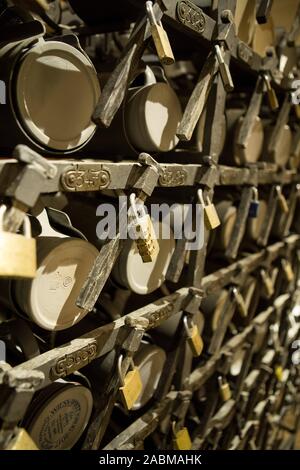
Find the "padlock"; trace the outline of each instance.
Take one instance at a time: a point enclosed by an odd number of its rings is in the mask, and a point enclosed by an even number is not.
[[[252,199],[250,203],[249,211],[248,216],[250,218],[257,218],[258,214],[259,206],[258,189],[255,187],[253,187],[252,190],[252,195],[253,193]]]
[[[225,91],[229,92],[233,91],[234,87],[234,86],[231,74],[228,66],[224,60],[223,54],[222,53],[221,48],[218,44],[216,45],[215,46],[215,51],[218,62],[219,68],[220,73],[223,84]]]
[[[204,219],[205,225],[208,230],[212,230],[218,227],[221,224],[218,214],[214,205],[210,200],[208,196],[207,199],[208,203],[206,204],[205,204],[203,196],[203,192],[200,188],[200,190],[198,190],[198,198],[203,208],[204,214]]]
[[[242,295],[238,290],[237,288],[233,288],[232,292],[237,306],[238,311],[242,317],[246,318],[248,314],[247,307],[244,300]]]
[[[188,318],[186,315],[183,320],[185,329],[186,330],[188,343],[190,347],[194,357],[197,357],[201,355],[204,346],[202,338],[200,334],[198,326],[192,321],[190,327],[188,324]]]
[[[218,377],[219,388],[219,392],[222,399],[225,402],[231,399],[232,393],[231,395],[231,390],[229,384],[225,378],[221,376]]]
[[[276,365],[274,370],[275,374],[276,377],[279,382],[282,382],[283,380],[283,369],[281,365]]]
[[[31,237],[31,228],[29,219],[26,215],[24,218],[23,225],[24,235],[3,231],[3,221],[6,210],[6,206],[2,205],[0,208],[0,250],[1,254],[0,259],[0,277],[17,278],[27,278],[31,279],[35,277],[36,273],[36,240]]]
[[[261,277],[262,279],[266,294],[266,295],[269,299],[274,293],[274,285],[272,279],[268,273],[263,269],[260,272]]]
[[[287,201],[284,195],[283,195],[281,187],[277,185],[276,188],[277,197],[280,208],[283,211],[281,212],[288,213],[289,211],[289,209]]]
[[[133,237],[134,238],[140,255],[144,263],[152,262],[158,254],[159,250],[159,245],[156,236],[154,228],[149,214],[146,213],[144,206],[142,204],[137,207],[136,202],[136,198],[135,194],[130,194],[130,204],[132,211],[134,224],[133,225],[134,230]]]
[[[178,431],[176,431],[176,426],[175,422],[173,422],[172,426],[173,436],[174,434],[173,442],[173,446],[174,450],[191,450],[192,448],[192,444],[188,429],[184,427]]]
[[[269,75],[266,73],[263,74],[264,81],[266,85],[267,92],[269,104],[272,110],[274,110],[278,109],[279,105],[277,97],[275,92],[271,84],[271,81]]]
[[[14,436],[11,441],[7,444],[6,450],[39,450],[38,448],[30,436],[25,429],[21,428],[18,428]]]
[[[153,9],[153,5],[152,1],[146,1],[146,9],[150,24],[151,29],[151,33],[154,43],[160,62],[164,65],[172,65],[175,61],[172,49],[169,40],[168,36],[166,32],[163,27],[162,23],[157,21]]]
[[[128,411],[132,408],[142,392],[143,386],[139,370],[138,368],[134,366],[133,360],[131,358],[130,365],[132,369],[123,377],[122,368],[123,356],[121,355],[118,361],[118,372],[119,378],[121,385],[119,389],[122,401],[123,404]]]
[[[281,263],[283,271],[286,277],[287,282],[292,282],[294,279],[294,274],[291,263],[286,259],[282,258],[284,259],[281,259]]]

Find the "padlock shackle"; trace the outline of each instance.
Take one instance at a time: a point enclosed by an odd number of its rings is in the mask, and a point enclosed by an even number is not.
[[[194,323],[192,319],[191,321],[192,323],[190,327],[188,324],[188,316],[186,315],[184,315],[183,321],[184,327],[188,337],[190,337],[191,333],[191,329],[194,325]]]
[[[256,203],[257,202],[259,201],[258,188],[254,186],[252,188],[253,199]]]
[[[119,355],[121,356],[118,359],[117,368],[119,380],[121,384],[122,388],[125,385],[124,378],[123,379],[122,369],[123,355]]]

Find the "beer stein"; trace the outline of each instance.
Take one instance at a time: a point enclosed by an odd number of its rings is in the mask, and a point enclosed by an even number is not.
[[[44,389],[36,393],[28,409],[22,425],[27,431],[33,441],[40,450],[70,450],[78,441],[85,430],[91,416],[93,404],[92,392],[86,387],[77,382],[68,381],[60,379]]]
[[[7,85],[7,104],[0,106],[1,125],[0,129],[1,145],[7,154],[11,154],[16,142],[26,144],[38,151],[42,151],[56,154],[76,151],[87,143],[94,134],[96,126],[91,119],[94,110],[100,96],[100,88],[96,70],[87,56],[81,48],[78,39],[74,36],[68,36],[61,40],[31,40],[5,45],[0,52],[0,77]]]

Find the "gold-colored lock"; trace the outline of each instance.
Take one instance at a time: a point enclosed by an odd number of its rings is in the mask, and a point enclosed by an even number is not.
[[[265,290],[266,295],[269,299],[274,293],[274,284],[271,277],[270,276],[263,268],[260,272],[260,273],[263,283]]]
[[[275,368],[274,373],[275,371],[275,375],[278,381],[281,382],[283,381],[283,369],[281,365],[276,365]]]
[[[204,214],[204,219],[205,225],[208,230],[212,230],[218,227],[221,224],[218,214],[214,205],[210,200],[208,196],[207,199],[207,203],[204,202],[203,192],[200,188],[200,190],[198,190],[198,198],[203,208]]]
[[[277,196],[280,208],[283,211],[281,212],[288,213],[289,211],[289,209],[288,204],[285,197],[282,192],[282,190],[280,186],[276,186],[276,188]]]
[[[192,448],[192,444],[188,429],[184,427],[178,431],[176,431],[176,424],[177,423],[173,422],[172,426],[173,436],[174,434],[173,442],[173,446],[174,450],[191,450]]]
[[[294,279],[294,274],[291,263],[286,259],[281,259],[281,263],[283,271],[286,277],[287,282],[292,282]]]
[[[157,21],[153,9],[153,5],[152,1],[146,1],[146,7],[147,13],[149,20],[151,29],[151,33],[158,56],[160,61],[163,65],[172,65],[175,61],[174,56],[169,40],[168,36],[166,32],[163,27],[162,23]]]
[[[122,365],[123,359],[122,354],[118,361],[118,373],[121,386],[119,389],[121,396],[122,402],[125,407],[128,411],[132,408],[142,392],[143,386],[139,370],[138,368],[134,366],[133,360],[131,360],[131,366],[132,370],[130,370],[123,378],[122,369]]]
[[[15,434],[15,435],[9,443],[6,449],[7,450],[39,450],[38,448],[30,436],[25,429],[21,428],[18,428]]]
[[[264,81],[266,85],[267,92],[269,104],[272,110],[274,110],[278,109],[279,105],[277,97],[275,92],[271,84],[271,82],[270,78],[268,74],[263,74]]]
[[[133,225],[134,232],[132,235],[135,240],[139,253],[144,263],[152,262],[158,254],[159,250],[159,245],[156,236],[152,221],[149,214],[146,213],[145,208],[143,204],[139,204],[139,207],[137,207],[135,194],[130,194],[130,204],[132,212],[134,223],[134,227]]]
[[[245,303],[244,299],[242,295],[238,290],[238,289],[234,287],[232,291],[236,304],[238,311],[243,318],[247,317],[248,313],[247,307]]]
[[[23,222],[23,227],[24,235],[3,231],[3,220],[6,208],[3,204],[0,208],[0,250],[1,254],[0,259],[0,277],[17,278],[26,278],[31,279],[35,277],[36,273],[36,240],[31,237],[31,230],[30,221],[26,215]]]
[[[183,322],[184,320],[184,325],[187,335],[187,337],[188,343],[190,347],[194,357],[199,357],[201,354],[203,350],[203,346],[204,346],[202,338],[200,334],[198,326],[192,322],[191,326],[188,325],[188,320],[187,316],[185,316]]]
[[[218,377],[219,391],[220,395],[223,401],[225,402],[231,399],[232,393],[231,395],[231,390],[229,384],[226,379],[221,376]]]

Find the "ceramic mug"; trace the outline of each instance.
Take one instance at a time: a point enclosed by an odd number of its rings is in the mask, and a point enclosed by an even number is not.
[[[35,278],[29,281],[25,280],[15,281],[11,287],[17,308],[21,309],[30,319],[42,328],[51,331],[63,330],[69,328],[77,323],[89,312],[77,306],[76,301],[82,287],[93,265],[98,254],[98,250],[91,244],[84,240],[71,237],[41,236],[37,238],[37,273]]]
[[[153,224],[158,236],[159,251],[157,255],[153,257],[153,261],[146,263],[143,262],[137,248],[135,241],[130,239],[126,240],[123,248],[116,262],[112,272],[113,279],[121,286],[126,288],[137,294],[142,295],[148,294],[159,288],[165,280],[165,276],[175,248],[175,242],[173,233],[168,224],[164,222],[155,222],[154,220]],[[169,231],[170,237],[163,236],[165,230]]]
[[[261,118],[257,116],[254,121],[253,127],[246,144],[245,147],[239,147],[237,143],[238,135],[244,120],[245,109],[239,108],[231,108],[226,111],[227,133],[227,137],[226,142],[220,161],[222,163],[235,166],[236,165],[240,166],[251,163],[256,163],[261,156],[264,139],[264,133],[263,124]]]
[[[69,36],[61,40],[49,40],[39,39],[5,45],[0,52],[0,78],[7,83],[7,101],[5,105],[0,106],[0,116],[1,122],[0,133],[2,150],[10,154],[16,143],[26,144],[38,151],[43,151],[56,154],[74,152],[86,145],[93,135],[97,126],[91,121],[92,115],[100,96],[100,86],[96,71],[90,60],[81,48],[78,39],[74,36]]]
[[[91,391],[80,383],[59,379],[35,395],[28,409],[22,425],[27,431],[32,439],[40,450],[70,450],[78,441],[85,430],[91,416],[93,404],[93,400]]]
[[[168,152],[174,149],[179,141],[176,135],[178,125],[182,117],[182,111],[180,102],[175,92],[170,85],[165,79],[162,72],[159,81],[155,76],[151,68],[147,66],[145,70],[137,76],[138,81],[142,81],[143,85],[136,85],[133,83],[129,90],[122,106],[115,117],[111,125],[108,129],[98,129],[88,148],[92,153],[97,154],[126,156],[128,157],[132,156],[136,157],[142,151],[154,153],[163,152]]]

